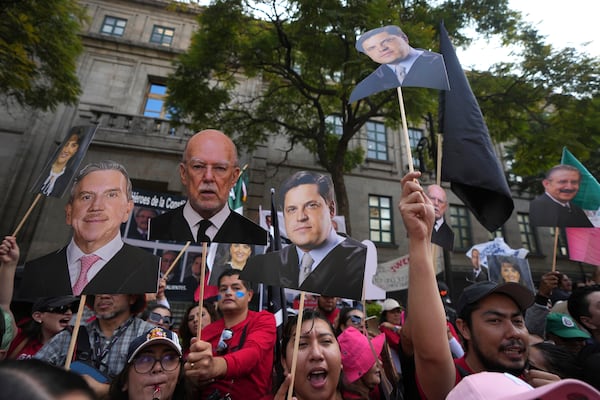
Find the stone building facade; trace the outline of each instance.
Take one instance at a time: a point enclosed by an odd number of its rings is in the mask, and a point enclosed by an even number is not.
[[[180,193],[182,189],[177,168],[186,140],[193,133],[185,127],[172,127],[162,104],[167,76],[173,70],[172,61],[187,49],[197,24],[196,17],[202,8],[170,10],[165,0],[82,0],[91,22],[80,32],[85,49],[78,62],[78,74],[83,90],[79,103],[73,107],[62,106],[52,113],[33,113],[15,108],[0,117],[0,162],[1,167],[0,223],[4,232],[11,233],[30,207],[35,196],[30,189],[50,153],[54,151],[70,127],[85,124],[98,124],[99,128],[83,163],[110,158],[126,166],[136,188],[159,192]],[[363,146],[367,157],[364,163],[346,176],[353,238],[373,240],[377,244],[379,261],[386,261],[407,254],[406,235],[397,208],[400,192],[399,181],[408,168],[399,133],[373,120],[353,142],[352,146]],[[283,138],[275,136],[250,154],[240,154],[241,163],[248,163],[250,197],[246,207],[249,218],[256,218],[259,206],[270,208],[270,187],[276,187],[294,170],[315,168],[315,158],[307,150],[297,149],[281,164],[287,144]],[[19,235],[24,260],[32,259],[62,246],[69,240],[70,232],[64,221],[65,195],[63,199],[44,198],[34,208]],[[515,195],[515,211],[500,233],[512,248],[526,247],[532,250],[530,260],[535,280],[552,265],[553,238],[548,229],[531,232],[527,220],[529,198]],[[465,276],[471,265],[464,253],[473,244],[489,241],[491,236],[448,189],[449,210],[446,217],[454,226],[457,236],[456,250],[447,254],[447,260],[452,266],[455,292],[465,286]],[[581,273],[579,266],[561,256],[558,267],[578,279]],[[411,145],[415,148],[423,130],[410,129]]]

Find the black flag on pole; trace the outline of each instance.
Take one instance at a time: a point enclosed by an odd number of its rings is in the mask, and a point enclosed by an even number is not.
[[[448,34],[442,22],[440,29],[440,49],[445,61],[451,91],[441,91],[440,112],[440,124],[443,137],[443,150],[441,179],[451,183],[451,189],[464,203],[484,227],[492,232],[502,226],[510,216],[514,208],[512,197],[502,168],[496,156],[487,127],[478,104],[448,36]]]

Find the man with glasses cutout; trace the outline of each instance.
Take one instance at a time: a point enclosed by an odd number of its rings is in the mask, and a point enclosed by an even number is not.
[[[253,294],[248,283],[240,279],[238,270],[232,269],[223,272],[218,281],[218,308],[223,313],[223,318],[205,327],[201,333],[201,339],[192,343],[190,353],[184,367],[187,378],[196,384],[201,398],[221,399],[225,398],[250,400],[271,398],[273,358],[276,339],[276,328],[274,316],[267,311],[255,312],[247,309]]]

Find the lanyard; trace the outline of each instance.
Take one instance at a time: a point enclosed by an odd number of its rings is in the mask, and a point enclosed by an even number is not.
[[[112,347],[120,337],[132,323],[135,317],[130,317],[124,324],[120,326],[115,334],[111,337],[110,341],[106,347],[101,351],[102,344],[102,340],[98,331],[94,329],[94,350],[95,358],[94,363],[97,369],[102,365],[102,361],[106,356]]]

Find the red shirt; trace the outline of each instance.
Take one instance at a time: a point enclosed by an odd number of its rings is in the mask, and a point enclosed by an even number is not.
[[[386,338],[386,341],[390,348],[398,352],[400,351],[400,337],[399,333],[394,332],[393,330],[382,326],[379,327],[380,331],[384,333]]]
[[[23,332],[23,331],[20,327],[17,334],[11,343],[7,351],[7,355],[11,355],[20,344],[25,340],[27,340],[26,344],[19,351],[12,359],[20,360],[32,358],[43,346],[43,343],[36,338],[34,339],[28,339]]]
[[[216,388],[220,391],[222,396],[229,392],[232,400],[247,400],[272,399],[272,373],[276,335],[276,327],[274,315],[266,311],[257,312],[249,311],[245,320],[230,328],[233,333],[232,338],[226,341],[228,347],[223,357],[227,364],[227,371],[226,376],[205,388],[202,399],[211,394]],[[212,344],[214,356],[218,356],[216,350],[222,333],[225,328],[224,320],[220,319],[202,329],[201,339]],[[237,348],[243,336],[244,340],[240,348]]]

